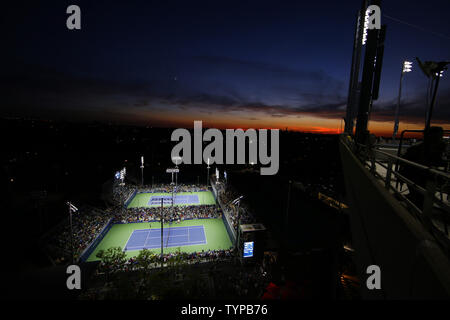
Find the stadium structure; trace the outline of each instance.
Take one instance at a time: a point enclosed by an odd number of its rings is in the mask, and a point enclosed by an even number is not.
[[[382,284],[379,290],[373,290],[367,286],[361,286],[361,294],[363,299],[447,299],[450,295],[450,250],[448,186],[449,185],[448,160],[433,161],[433,153],[444,146],[442,135],[448,136],[448,132],[438,127],[430,127],[430,121],[434,100],[427,107],[427,117],[424,130],[402,130],[399,141],[395,139],[399,122],[394,125],[393,143],[378,142],[375,136],[367,130],[373,101],[377,100],[381,74],[386,26],[382,25],[380,29],[366,29],[362,22],[369,4],[380,6],[380,1],[363,1],[363,5],[358,15],[355,33],[345,131],[340,138],[340,152],[349,207],[351,231],[355,252],[355,261],[360,279],[366,279],[368,266],[377,266],[382,274]],[[443,70],[448,62],[430,63],[435,69],[428,70],[434,83],[438,82]],[[415,145],[405,145],[403,136],[412,132],[423,136],[423,141]],[[416,153],[421,148],[426,151],[421,161],[412,161],[413,149]],[[362,77],[360,73],[361,61],[363,50]],[[404,65],[402,73],[409,71]],[[356,129],[352,128],[356,118]],[[423,71],[428,71],[422,65]],[[367,38],[365,43],[361,40]]]
[[[229,228],[227,220],[222,218],[222,211],[216,204],[216,200],[212,192],[207,187],[183,186],[177,188],[169,185],[155,188],[138,188],[133,191],[123,205],[122,211],[129,212],[131,216],[111,220],[104,228],[95,241],[86,250],[80,259],[87,261],[97,261],[96,252],[113,247],[122,247],[129,258],[135,256],[137,251],[144,249],[148,249],[156,253],[162,252],[170,253],[180,250],[184,252],[198,252],[212,250],[227,250],[233,247],[233,243],[228,232]]]
[[[264,239],[260,235],[265,228],[260,224],[250,224],[255,222],[253,216],[247,212],[240,214],[245,208],[239,206],[242,196],[230,201],[226,184],[214,179],[210,180],[210,185],[163,184],[144,186],[139,186],[126,183],[125,175],[116,174],[112,188],[112,203],[107,209],[102,209],[69,203],[69,223],[65,221],[43,237],[42,242],[47,254],[55,264],[64,264],[71,260],[78,264],[104,262],[102,258],[104,253],[114,249],[124,253],[124,268],[134,263],[142,250],[147,250],[153,256],[152,265],[156,268],[168,265],[170,260],[177,256],[196,255],[197,261],[208,261],[212,257],[223,259],[239,258],[247,264],[262,256]],[[255,247],[256,236],[261,239]],[[242,238],[238,235],[242,233],[246,233]]]

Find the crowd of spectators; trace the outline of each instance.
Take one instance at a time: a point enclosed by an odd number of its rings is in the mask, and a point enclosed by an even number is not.
[[[206,262],[217,262],[227,260],[232,257],[234,253],[234,249],[232,247],[226,250],[211,250],[187,253],[185,252],[177,252],[167,253],[163,254],[163,261],[164,265],[169,265],[174,264],[174,262],[177,258],[184,263],[191,264]],[[101,272],[134,271],[139,270],[141,267],[136,257],[131,257],[122,264],[106,265],[101,263],[99,271]],[[158,267],[161,265],[160,254],[154,254],[151,267]]]
[[[123,204],[127,201],[136,190],[140,192],[147,193],[161,193],[184,192],[197,192],[208,191],[207,187],[203,185],[197,186],[199,185],[178,184],[177,186],[173,185],[163,184],[156,184],[152,185],[138,186],[131,184],[121,184],[119,180],[116,180],[113,185],[112,192],[113,200],[116,205]]]
[[[234,267],[230,272],[222,272],[219,274],[213,274],[213,277],[217,295],[224,297],[229,298],[246,298],[250,297],[254,298],[261,297],[264,291],[265,286],[267,286],[269,278],[260,265],[256,265],[250,271],[242,268],[237,271]]]
[[[219,183],[215,185],[218,194],[219,202],[224,210],[228,215],[231,221],[233,228],[237,228],[238,222],[238,208],[240,212],[240,223],[244,224],[256,222],[248,207],[244,201],[240,201],[239,206],[232,203],[230,203],[241,195],[230,186]]]
[[[233,249],[228,250],[205,251],[190,253],[170,253],[164,255],[164,269],[155,270],[149,270],[160,267],[161,260],[158,254],[148,257],[152,263],[140,265],[139,260],[132,258],[124,261],[119,265],[106,266],[101,264],[99,276],[103,277],[103,272],[108,275],[109,282],[103,287],[92,288],[84,298],[89,299],[106,299],[112,296],[109,292],[113,289],[125,288],[126,292],[121,291],[123,296],[142,299],[177,298],[177,293],[181,297],[185,296],[200,298],[280,300],[281,299],[292,299],[296,300],[308,297],[306,289],[311,286],[309,281],[300,281],[287,275],[286,271],[282,265],[278,264],[276,254],[272,252],[265,254],[262,260],[249,265],[236,263],[238,261],[228,258],[233,257]],[[155,278],[164,279],[163,286],[169,290],[162,289],[154,282],[144,280]],[[144,277],[138,277],[136,271],[142,271],[145,266],[150,272]],[[120,284],[134,282],[131,286],[124,287]],[[185,280],[180,287],[180,279]],[[183,291],[174,291],[175,287]],[[131,273],[121,271],[135,271]]]
[[[190,206],[172,206],[160,208],[161,207],[141,208],[143,207],[135,208],[122,208],[117,211],[114,217],[114,222],[119,223],[145,222],[156,221],[160,221],[161,211],[162,210],[163,219],[167,222],[180,222],[188,219],[211,218],[217,218],[221,217],[221,211],[214,205],[194,205]]]
[[[175,261],[180,261],[184,264],[193,264],[208,263],[201,272],[209,271],[209,276],[214,285],[214,294],[216,297],[229,298],[261,298],[264,294],[271,281],[271,266],[275,263],[265,258],[260,262],[250,266],[236,265],[234,260],[230,260],[234,255],[234,250],[231,248],[227,250],[215,250],[187,253],[179,252],[163,254],[163,262],[165,267],[177,265]],[[131,258],[119,265],[101,265],[99,271],[111,273],[125,271],[139,271],[142,267],[136,258]],[[157,253],[151,260],[151,268],[160,267],[161,263],[160,257]],[[179,269],[182,274],[184,269]]]
[[[161,207],[143,208],[126,208],[122,205],[138,187],[130,185],[120,185],[116,182],[113,189],[114,197],[118,203],[113,207],[103,210],[92,208],[85,208],[73,215],[72,223],[73,227],[74,258],[78,259],[87,246],[96,238],[111,218],[113,223],[127,223],[160,221],[161,213]],[[165,222],[179,223],[183,220],[205,218],[221,218],[222,210],[215,205],[193,205],[191,206],[169,206],[162,209],[163,218]],[[55,262],[65,263],[71,259],[70,223],[62,223],[57,231],[52,233],[57,235],[50,238],[47,243]],[[221,184],[217,184],[218,196],[223,208],[227,211],[233,227],[237,228],[237,208],[229,202],[239,196],[234,190]],[[208,252],[195,253],[188,256],[189,260],[200,258],[205,259],[213,257],[220,257],[229,253],[223,252]],[[138,190],[144,192],[173,192],[174,185],[157,185],[152,188],[148,186]],[[200,186],[179,184],[176,188],[176,192],[195,192],[208,190],[206,186]],[[249,212],[244,203],[238,205],[241,212],[241,223],[249,223],[254,221],[253,217]]]
[[[79,209],[79,211],[72,214],[73,239],[74,255],[74,259],[77,260],[86,248],[95,238],[106,225],[111,217],[108,213],[94,208],[84,207]],[[70,224],[64,222],[55,228],[57,229],[52,231],[46,243],[46,247],[49,253],[54,260],[55,264],[64,263],[71,260],[72,250],[70,231]]]
[[[163,264],[166,266],[175,265],[176,261],[180,261],[184,264],[194,264],[214,262],[217,263],[224,261],[230,261],[230,258],[234,257],[234,248],[230,247],[229,249],[209,250],[205,251],[193,252],[188,253],[184,252],[172,252],[163,254]],[[99,272],[111,273],[125,271],[139,271],[142,267],[139,263],[137,257],[132,257],[120,263],[116,263],[107,265],[100,263],[99,268]],[[156,268],[161,266],[160,254],[154,254],[151,259],[150,268]]]
[[[252,299],[259,298],[264,298],[271,283],[274,279],[274,270],[278,267],[276,257],[272,254],[264,255],[263,259],[251,265],[230,265],[216,266],[211,273],[213,278],[216,295],[225,298],[248,298]]]
[[[80,211],[72,215],[74,258],[77,260],[90,243],[95,239],[106,224],[111,218],[114,223],[146,222],[155,221],[160,221],[161,213],[161,208],[157,207],[151,208],[126,208],[122,205],[138,187],[131,185],[121,185],[116,181],[113,187],[113,195],[116,205],[104,210],[100,210],[88,207],[80,208]],[[45,246],[49,254],[55,263],[65,263],[71,260],[72,251],[71,247],[70,226],[68,219],[63,221],[56,229],[52,231],[45,241]],[[187,219],[210,218],[221,218],[221,210],[214,205],[194,205],[192,206],[174,206],[163,208],[164,221],[177,223]],[[177,192],[187,192],[208,191],[205,186],[186,185],[182,184],[177,186]],[[167,185],[158,185],[151,189],[148,187],[139,190],[145,192],[172,192],[175,186]]]
[[[138,188],[140,192],[151,193],[171,193],[176,190],[176,192],[197,192],[208,191],[207,187],[203,185],[198,185],[180,184],[176,185],[160,184],[154,184],[153,186],[149,185],[144,186]]]
[[[126,202],[131,196],[136,189],[136,186],[129,184],[127,184],[123,185],[118,182],[120,181],[115,181],[113,187],[113,199],[116,204],[122,204]]]

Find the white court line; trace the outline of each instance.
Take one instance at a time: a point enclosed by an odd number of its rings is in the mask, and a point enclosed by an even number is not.
[[[174,229],[178,230],[189,229],[203,228],[203,225],[198,225],[196,226],[185,226],[175,227],[177,226],[171,227],[167,227],[163,229]],[[159,231],[162,229],[160,228],[153,228],[149,229],[144,229],[134,230],[137,231],[152,230]]]
[[[147,243],[148,237],[150,233],[149,231],[147,234],[147,236],[145,240],[144,245]],[[150,230],[149,228],[148,230]]]
[[[169,242],[170,245],[167,247],[182,246],[187,246],[192,245],[205,244],[205,242],[203,241],[194,241],[196,242],[192,242],[189,244],[184,243],[186,242],[181,242],[177,243],[179,242],[171,243]],[[156,246],[154,247],[156,248],[160,248],[160,245]]]
[[[195,241],[188,244],[187,244],[184,242],[179,242],[171,243],[169,242],[170,245],[166,246],[168,247],[185,246],[198,245],[202,244],[206,244],[206,242],[204,241]],[[157,244],[153,245],[138,246],[128,247],[127,250],[129,251],[136,250],[140,250],[145,248],[149,249],[153,249],[160,248],[160,245],[155,245]]]
[[[156,245],[152,246],[138,246],[128,247],[127,251],[141,250],[145,248],[149,249],[153,249],[160,248],[160,245]],[[198,241],[188,244],[184,244],[184,242],[178,243],[171,243],[170,246],[166,246],[169,247],[184,246],[197,245],[201,244],[205,244],[205,242],[203,241]]]
[[[191,245],[204,244],[204,241],[194,241],[196,242],[192,242],[189,244],[187,245]],[[180,243],[172,243],[172,246],[176,246],[179,245],[184,246],[188,246],[185,244],[183,245],[184,242]]]
[[[204,244],[207,244],[206,231],[205,233],[204,226],[202,225],[200,226],[194,226],[197,227],[201,227],[203,231],[204,239]],[[188,239],[188,243],[190,243],[189,238]],[[200,242],[198,241],[193,241],[196,242]],[[203,239],[201,242],[203,243]]]
[[[205,244],[209,243],[207,241],[206,233],[203,225],[201,226],[203,229],[203,233],[205,241]]]
[[[168,238],[177,237],[184,237],[187,235],[173,235],[175,236],[171,236]],[[159,239],[162,237],[151,237],[148,239]]]
[[[197,226],[190,226],[174,227],[170,227],[170,228],[182,231],[183,230],[187,230],[188,240],[187,244],[180,244],[183,246],[195,245],[200,244],[206,244],[208,243],[204,226],[203,225]],[[146,245],[149,239],[161,239],[160,235],[156,237],[149,237],[151,231],[160,231],[161,229],[162,228],[155,229],[151,228],[153,229],[138,229],[133,231],[130,235],[126,243],[128,243],[131,237],[134,232],[148,232],[147,235],[143,248],[142,246],[138,246],[128,247],[125,244],[125,248],[123,250],[124,252],[126,248],[140,248],[142,249],[146,247],[148,248]],[[200,229],[198,228],[202,228],[204,237],[204,240],[198,241],[190,242],[190,230],[193,229]],[[169,240],[173,237],[184,237],[187,235],[185,234],[181,235],[170,235]],[[160,247],[159,245],[154,248],[156,248]],[[138,250],[136,249],[128,249],[131,250]],[[172,247],[170,246],[165,246],[168,247]]]
[[[131,237],[134,232],[135,231],[133,231],[128,238],[128,240],[126,242],[122,251],[125,251],[127,247],[127,245]]]

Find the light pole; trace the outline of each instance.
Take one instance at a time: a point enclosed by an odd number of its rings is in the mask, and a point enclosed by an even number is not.
[[[219,182],[219,177],[220,175],[219,170],[216,165],[216,184],[220,183]]]
[[[239,237],[240,219],[240,202],[243,197],[242,195],[231,202],[233,205],[237,206],[237,214],[238,212],[237,219],[236,237],[236,241],[235,245],[238,250],[239,241]]]
[[[395,120],[393,134],[393,139],[395,140],[396,135],[398,131],[399,121],[399,113],[401,97],[402,85],[403,76],[404,74],[412,71],[412,62],[406,61],[405,59],[402,64],[402,69],[400,77],[399,93],[398,98],[397,104],[395,112]]]
[[[161,218],[160,216],[161,224],[161,268],[163,268],[163,261],[164,263],[163,256],[163,198],[161,198]]]
[[[207,177],[206,184],[208,188],[209,182],[209,173],[210,165],[209,167],[210,163],[210,159],[208,157],[207,164]]]
[[[175,161],[176,166],[175,167],[177,170],[178,168],[178,161],[181,161],[182,159],[181,157],[177,156],[176,157],[172,157],[172,160]],[[175,177],[176,181],[175,186],[177,186],[177,179],[178,171],[175,172]]]
[[[443,75],[443,70],[440,70],[434,74],[435,87],[433,93],[432,98],[427,115],[426,124],[425,128],[428,129],[430,126],[431,119],[432,117],[432,113],[436,98],[438,87],[440,79]]]
[[[426,76],[432,81],[430,88],[432,85],[433,80],[435,85],[432,95],[432,99],[430,104],[427,108],[427,112],[425,126],[425,130],[429,129],[437,93],[440,78],[444,75],[443,74],[444,70],[448,70],[447,65],[450,64],[450,61],[444,61],[438,62],[430,61],[426,61],[422,63],[418,57],[416,57],[420,67]]]
[[[141,185],[144,186],[144,178],[143,174],[144,166],[144,158],[145,157],[141,156],[141,167],[140,165],[141,171]]]
[[[72,256],[71,260],[71,264],[74,264],[74,251],[73,234],[72,215],[73,212],[77,212],[79,210],[70,202],[66,202],[67,206],[68,204],[69,212],[70,231],[71,241],[71,256]]]
[[[126,168],[124,167],[120,172],[120,177],[121,181],[120,185],[123,186],[125,185],[124,180],[126,176]]]

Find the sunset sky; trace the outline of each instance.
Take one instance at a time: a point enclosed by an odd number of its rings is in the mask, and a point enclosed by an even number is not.
[[[275,1],[269,2],[169,1],[43,1],[2,7],[2,26],[4,47],[0,79],[4,91],[1,115],[89,121],[96,120],[153,126],[192,127],[194,120],[203,120],[203,127],[232,128],[275,128],[327,133],[337,133],[341,127],[347,100],[355,15],[361,4],[360,0],[342,1]],[[382,3],[382,22],[388,26],[379,101],[375,101],[369,129],[378,134],[391,135],[402,61],[418,56],[421,60],[450,60],[450,0],[411,1],[399,0]],[[424,125],[427,79],[414,62],[412,72],[404,77],[400,122],[400,129],[422,129]],[[432,123],[450,129],[450,74],[442,77]],[[72,4],[80,5],[82,30],[67,30],[66,25],[66,7]]]

